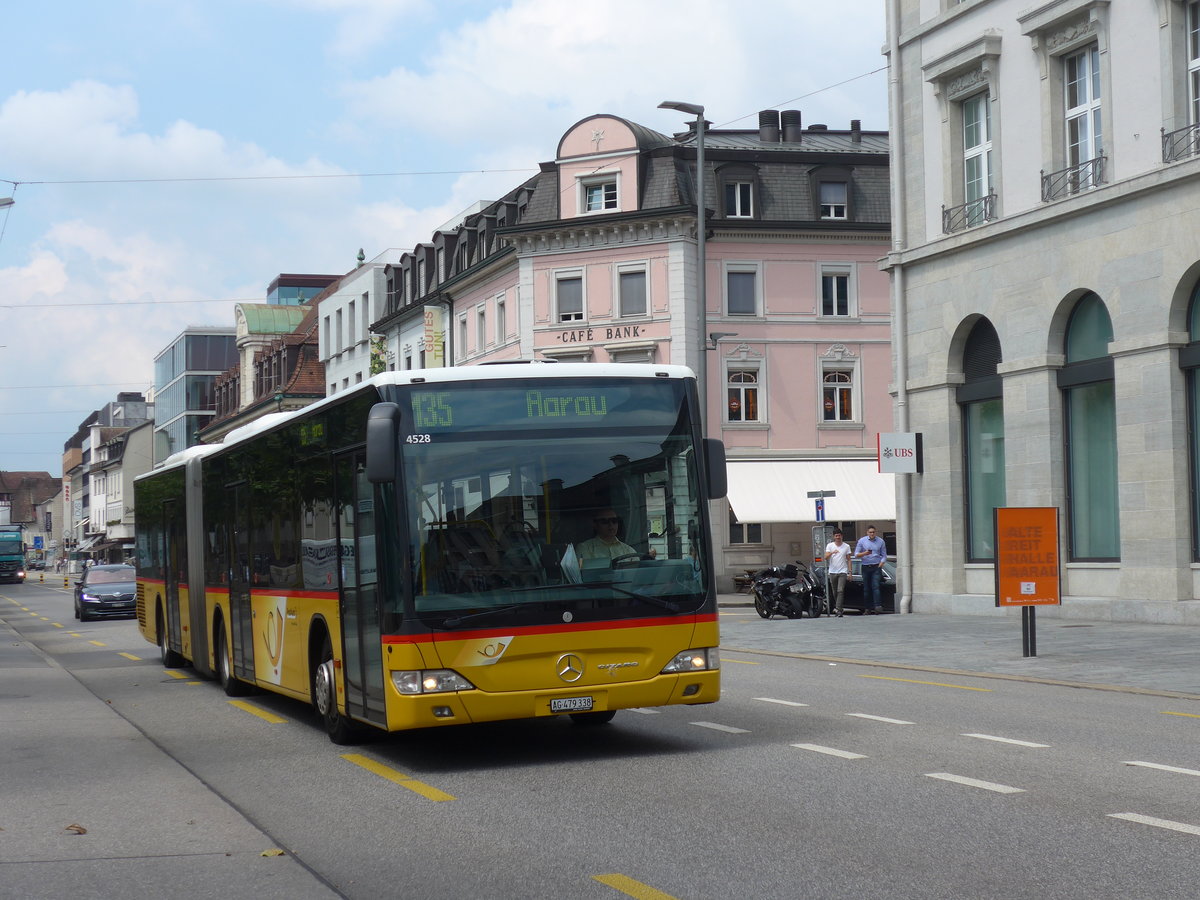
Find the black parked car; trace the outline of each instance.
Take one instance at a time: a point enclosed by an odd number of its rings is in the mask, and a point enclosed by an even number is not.
[[[861,571],[861,560],[851,560],[851,572],[846,584],[844,598],[844,609],[862,611],[864,607],[864,598]],[[884,562],[882,578],[880,584],[880,596],[882,608],[885,613],[895,612],[896,575],[896,561],[890,558]],[[813,574],[824,584],[826,564],[822,561],[814,564],[812,568]],[[831,594],[829,612],[833,612],[833,599]]]
[[[85,621],[99,617],[132,617],[136,615],[135,593],[136,589],[135,577],[137,572],[132,565],[96,565],[86,569],[75,587],[74,608],[75,618]]]

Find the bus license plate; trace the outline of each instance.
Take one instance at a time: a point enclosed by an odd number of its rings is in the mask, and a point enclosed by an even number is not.
[[[550,709],[551,713],[566,712],[589,711],[593,709],[593,698],[589,696],[585,697],[557,698],[550,700]]]

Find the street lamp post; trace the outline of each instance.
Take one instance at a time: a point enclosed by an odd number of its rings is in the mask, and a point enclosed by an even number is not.
[[[704,195],[704,144],[705,128],[704,109],[702,105],[679,101],[663,101],[658,108],[675,110],[696,116],[695,126],[697,153],[696,173],[697,239],[697,284],[698,300],[697,304],[698,326],[696,343],[699,353],[699,369],[697,376],[701,435],[707,437],[708,433],[707,382],[708,378],[707,363],[706,272],[706,219]]]

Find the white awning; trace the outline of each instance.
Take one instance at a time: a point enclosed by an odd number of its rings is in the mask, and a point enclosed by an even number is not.
[[[810,491],[833,491],[836,495],[825,499],[825,519],[829,521],[892,521],[896,519],[895,475],[878,472],[876,460],[734,460],[727,463],[728,489],[727,498],[740,523],[811,522],[816,520],[815,499],[807,496]]]

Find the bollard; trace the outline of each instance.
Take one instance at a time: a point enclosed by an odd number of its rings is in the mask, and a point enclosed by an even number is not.
[[[40,572],[42,573],[39,573],[39,583],[44,583],[45,579],[45,577],[44,572]]]
[[[63,582],[63,586],[64,590],[68,589],[69,585],[69,576],[64,575]]]

